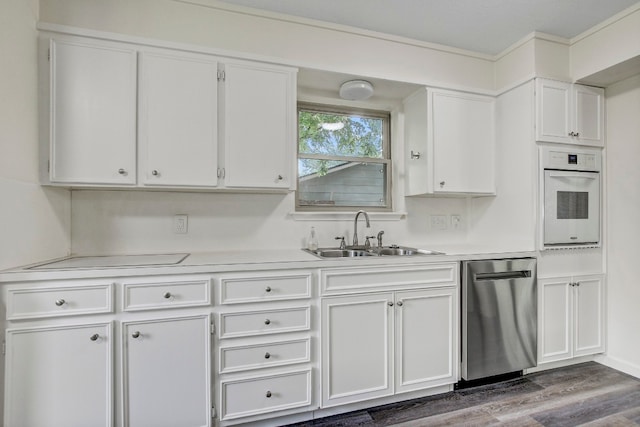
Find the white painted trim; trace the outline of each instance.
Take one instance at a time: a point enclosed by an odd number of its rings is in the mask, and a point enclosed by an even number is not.
[[[614,369],[621,371],[625,373],[633,376],[640,379],[640,366],[611,356],[604,355],[596,357],[597,362]]]
[[[308,26],[338,32],[388,41],[449,53],[491,61],[495,60],[493,55],[462,49],[440,44],[427,42],[410,38],[369,30],[307,18],[290,15],[248,7],[229,4],[214,0],[171,0],[175,2],[214,9],[261,18]]]
[[[288,217],[297,221],[349,221],[354,220],[355,212],[289,212]],[[368,212],[370,219],[378,221],[399,221],[407,218],[407,212]]]
[[[592,27],[580,34],[574,37],[569,40],[569,44],[572,45],[614,24],[632,14],[636,12],[640,11],[640,2],[639,2],[622,11],[610,18]]]
[[[494,56],[493,57],[494,62],[499,60],[513,51],[521,47],[521,46],[534,39],[538,39],[565,45],[569,46],[571,44],[570,40],[565,38],[545,33],[535,31],[530,33],[521,39]]]

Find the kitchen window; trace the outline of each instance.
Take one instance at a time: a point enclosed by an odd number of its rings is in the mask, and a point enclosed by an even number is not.
[[[298,108],[298,164],[296,202],[296,209],[300,211],[329,211],[362,209],[384,211],[391,211],[391,169],[389,129],[390,116],[387,112],[305,104],[300,104]]]

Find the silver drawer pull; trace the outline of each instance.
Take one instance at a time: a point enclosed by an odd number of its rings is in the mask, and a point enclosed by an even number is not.
[[[266,325],[270,325],[271,323],[270,319],[265,319],[264,324]]]
[[[268,285],[265,289],[266,292],[271,292],[272,290],[273,289],[269,286]]]
[[[59,307],[64,305],[66,302],[65,300],[61,298],[62,299],[58,299],[55,301],[55,305]]]
[[[171,299],[173,295],[169,292],[165,292],[167,293],[164,293],[163,297],[166,299]]]
[[[136,331],[132,333],[132,337],[136,339],[140,337],[141,333],[138,331]]]
[[[94,335],[90,336],[90,340],[92,341],[96,341],[100,338],[99,334],[92,334]]]
[[[272,395],[271,391],[267,391],[265,396],[268,398],[271,398],[272,396]]]
[[[271,356],[269,352],[266,352],[264,356],[265,359],[269,359]]]

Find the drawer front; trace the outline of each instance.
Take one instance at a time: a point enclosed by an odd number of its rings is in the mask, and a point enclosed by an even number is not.
[[[13,320],[78,315],[86,314],[109,313],[113,311],[112,299],[113,291],[112,283],[103,285],[62,287],[18,289],[10,289],[7,294],[7,320]]]
[[[125,284],[123,289],[123,311],[136,311],[158,309],[175,308],[195,306],[205,306],[211,304],[210,291],[210,280],[206,280],[177,282],[155,283],[129,284]]]
[[[220,281],[220,304],[226,304],[280,300],[310,298],[311,294],[311,284],[312,278],[311,273],[303,273],[305,274],[294,275],[239,277],[223,277]]]
[[[311,404],[311,370],[283,374],[236,381],[221,381],[221,419],[226,420],[294,408],[307,406]]]
[[[310,339],[306,339],[277,342],[272,342],[247,346],[226,347],[220,348],[220,373],[225,373],[255,369],[276,366],[281,366],[310,361]]]
[[[321,275],[321,291],[323,295],[343,293],[368,292],[372,289],[389,290],[430,286],[456,286],[458,281],[458,263],[438,263],[440,264],[375,267],[334,269],[322,270]]]
[[[310,306],[301,307],[276,310],[266,310],[236,313],[224,313],[220,314],[220,339],[235,337],[250,336],[277,333],[310,330]]]

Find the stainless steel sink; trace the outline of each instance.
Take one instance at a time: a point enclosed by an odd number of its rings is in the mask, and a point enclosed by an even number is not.
[[[379,257],[396,256],[412,256],[435,255],[442,255],[445,253],[393,245],[391,246],[385,246],[381,248],[376,247],[366,249],[359,247],[347,247],[346,249],[334,248],[321,248],[314,250],[302,249],[305,251],[322,258],[343,258],[381,256]]]
[[[348,249],[342,249],[327,248],[323,249],[319,249],[314,251],[307,251],[318,256],[325,258],[360,257],[365,256],[370,256],[375,255],[370,252],[364,250]]]

